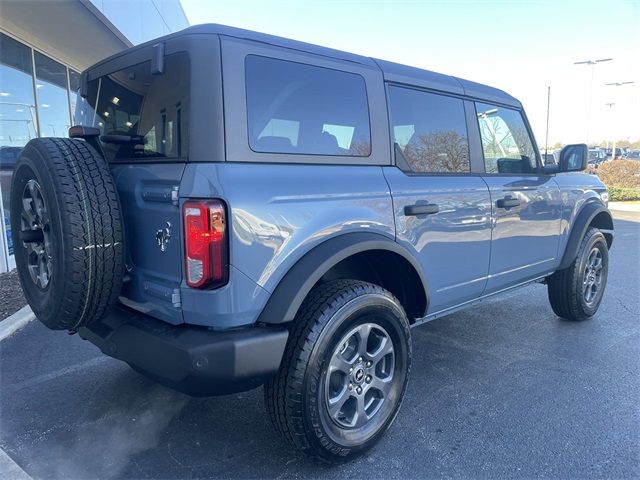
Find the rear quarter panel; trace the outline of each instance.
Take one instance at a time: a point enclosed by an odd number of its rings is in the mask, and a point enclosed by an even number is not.
[[[363,231],[381,234],[393,240],[395,233],[391,196],[380,166],[366,166],[259,164],[225,162],[227,163],[189,164],[186,168],[180,191],[180,197],[201,198],[221,198],[226,202],[228,209],[230,240],[230,262],[233,268],[270,294],[288,270],[307,252],[325,240],[345,233]],[[261,309],[268,296],[253,296],[255,309]]]

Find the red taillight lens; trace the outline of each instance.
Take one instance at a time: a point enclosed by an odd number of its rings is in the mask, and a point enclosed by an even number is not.
[[[186,281],[187,285],[193,288],[216,287],[224,285],[228,279],[228,260],[227,237],[224,204],[216,199],[211,201],[186,201],[183,207],[183,219],[185,239],[185,261]]]

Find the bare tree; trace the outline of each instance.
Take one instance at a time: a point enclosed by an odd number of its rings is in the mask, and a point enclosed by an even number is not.
[[[403,153],[413,170],[418,171],[443,172],[460,172],[469,170],[469,155],[467,138],[454,131],[448,131],[444,132],[437,132],[417,135],[412,138],[405,148]]]
[[[369,139],[361,139],[359,140],[353,139],[349,148],[348,153],[351,156],[369,156],[371,152],[371,143]]]

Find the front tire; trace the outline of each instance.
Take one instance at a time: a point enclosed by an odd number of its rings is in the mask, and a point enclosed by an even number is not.
[[[576,258],[568,268],[555,272],[550,278],[548,284],[548,294],[550,303],[555,314],[564,319],[575,321],[581,321],[591,318],[597,311],[602,300],[607,280],[609,259],[608,248],[604,235],[597,228],[589,228],[580,245]]]
[[[302,305],[294,322],[280,370],[277,374],[265,384],[265,401],[272,420],[277,429],[292,446],[311,456],[330,462],[343,462],[363,453],[375,445],[397,416],[406,389],[411,361],[411,348],[409,322],[402,307],[396,298],[381,287],[361,281],[338,280],[326,283],[314,289]]]

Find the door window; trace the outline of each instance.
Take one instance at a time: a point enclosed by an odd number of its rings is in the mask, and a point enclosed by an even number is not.
[[[389,90],[391,116],[397,165],[419,173],[470,173],[469,149],[463,101],[461,99],[399,87],[391,86]]]
[[[356,74],[320,67],[253,55],[248,55],[245,62],[248,129],[250,147],[254,152],[344,156],[370,156],[371,147],[368,105],[364,78]]]
[[[521,113],[515,110],[483,103],[476,103],[477,116],[482,142],[486,173],[509,174],[529,174],[538,172],[535,150]]]

